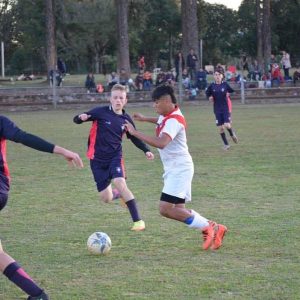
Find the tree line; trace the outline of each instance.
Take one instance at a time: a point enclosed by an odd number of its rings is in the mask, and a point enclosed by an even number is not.
[[[201,39],[203,47],[202,65],[213,64],[236,64],[242,55],[256,58],[261,64],[265,64],[271,52],[278,55],[281,50],[287,50],[291,55],[293,65],[300,63],[299,35],[300,29],[300,0],[243,0],[237,12],[222,5],[210,4],[202,0],[88,0],[2,0],[0,4],[0,39],[5,45],[6,70],[8,74],[31,73],[44,73],[56,63],[57,57],[61,57],[66,63],[69,73],[81,73],[91,71],[95,73],[107,73],[117,69],[136,70],[138,57],[144,54],[146,61],[146,68],[162,67],[164,69],[169,69],[174,66],[174,54],[181,49],[186,58],[189,48],[194,48],[198,53]]]

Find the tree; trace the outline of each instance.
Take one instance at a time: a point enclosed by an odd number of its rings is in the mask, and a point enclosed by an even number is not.
[[[50,70],[55,70],[57,62],[56,45],[55,25],[54,8],[53,0],[45,0],[46,2],[46,36],[47,66],[47,70],[49,75]]]
[[[195,0],[181,0],[181,8],[182,30],[182,50],[184,57],[187,57],[188,52],[192,47],[195,51],[195,53],[198,53],[199,45],[198,23],[197,12],[197,1]]]
[[[117,29],[117,41],[118,45],[117,50],[117,69],[119,72],[122,68],[123,69],[129,74],[131,73],[130,67],[129,54],[129,48],[128,25],[128,0],[115,0],[116,11]]]
[[[263,41],[263,52],[264,68],[266,74],[268,71],[268,64],[271,54],[271,30],[270,11],[270,0],[263,0],[263,25],[262,34],[264,38]]]

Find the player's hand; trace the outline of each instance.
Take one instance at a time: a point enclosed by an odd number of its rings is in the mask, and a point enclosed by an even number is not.
[[[153,153],[149,151],[145,153],[146,156],[148,160],[153,160],[155,157]]]
[[[132,124],[127,120],[125,120],[126,122],[125,126],[124,124],[125,128],[125,129],[129,134],[134,135],[134,134],[136,131]]]
[[[79,118],[83,121],[86,121],[92,116],[84,113],[80,115],[79,114]]]
[[[144,121],[145,116],[143,114],[139,113],[134,113],[133,115],[133,119],[137,121]]]
[[[213,96],[210,96],[209,99],[209,101],[214,102],[214,100]]]
[[[83,164],[82,160],[78,154],[76,153],[59,146],[56,145],[54,148],[54,153],[62,155],[68,161],[69,165],[73,166],[74,167],[83,168]]]

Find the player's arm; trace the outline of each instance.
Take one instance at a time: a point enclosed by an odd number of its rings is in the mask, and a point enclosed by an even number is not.
[[[80,124],[87,121],[92,121],[92,117],[90,113],[88,112],[86,113],[84,113],[77,115],[73,118],[73,122],[77,124]]]
[[[165,148],[172,140],[170,136],[164,133],[159,137],[157,137],[149,136],[141,132],[136,130],[132,124],[130,122],[126,121],[127,123],[125,126],[130,135],[134,136],[139,139],[150,145],[155,147],[161,149]]]
[[[227,83],[226,82],[227,88],[227,93],[234,93],[234,91],[231,86]]]
[[[138,113],[134,113],[133,116],[134,120],[143,122],[147,122],[156,124],[158,120],[158,117],[149,117],[142,115],[144,114]]]
[[[83,163],[79,155],[78,154],[57,145],[55,145],[35,135],[26,132],[21,130],[20,130],[15,133],[15,135],[9,140],[11,140],[17,143],[20,143],[26,146],[42,152],[45,152],[58,154],[63,156],[67,161],[75,166],[82,168],[83,167]]]
[[[206,96],[208,100],[213,101],[214,100],[213,97],[212,93],[212,89],[211,84],[207,89],[205,93],[206,93]]]

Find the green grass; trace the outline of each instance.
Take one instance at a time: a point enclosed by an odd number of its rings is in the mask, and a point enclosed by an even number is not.
[[[134,192],[147,227],[145,232],[135,234],[129,230],[131,224],[128,212],[117,204],[100,204],[89,167],[88,161],[84,157],[85,169],[72,171],[61,158],[29,149],[21,145],[8,143],[8,157],[12,178],[12,187],[8,206],[1,214],[1,237],[5,248],[50,295],[53,300],[100,299],[156,299],[242,299],[300,299],[300,261],[299,256],[300,200],[300,164],[299,105],[255,106],[236,105],[234,109],[234,125],[241,142],[226,152],[221,151],[221,141],[215,126],[211,106],[183,106],[188,123],[188,144],[196,166],[193,184],[193,201],[189,206],[207,217],[227,225],[229,229],[222,248],[218,251],[202,251],[200,234],[180,223],[160,217],[157,209],[162,186],[162,167],[156,150],[156,160],[151,162],[146,160],[141,152],[128,141],[123,142],[129,187]],[[24,129],[79,152],[84,156],[89,124],[75,125],[71,119],[78,111],[51,111],[41,112],[9,113],[8,116]],[[110,255],[99,257],[90,255],[86,249],[86,239],[93,231],[104,231],[110,235],[113,245]],[[2,276],[0,280],[0,300],[26,299],[23,293]],[[137,123],[138,127],[149,134],[154,132],[151,124]],[[129,112],[139,111],[152,116],[152,108],[128,108]]]

